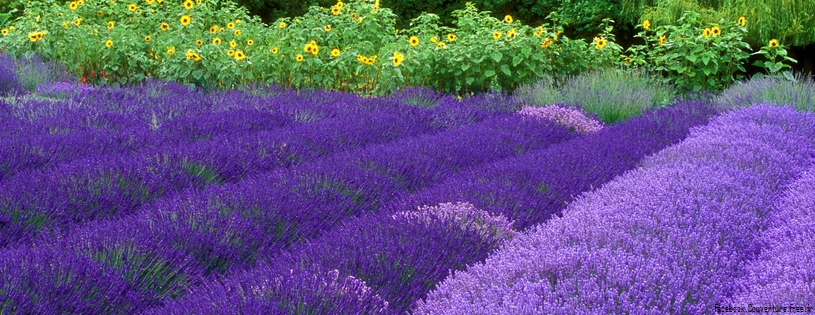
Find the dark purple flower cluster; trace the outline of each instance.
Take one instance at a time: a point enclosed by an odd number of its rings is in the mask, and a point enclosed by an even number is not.
[[[22,92],[24,89],[18,78],[16,71],[15,61],[14,57],[4,53],[0,53],[0,97],[9,94],[14,94],[18,92]]]
[[[123,295],[137,294],[141,308],[155,303],[159,297],[173,297],[198,284],[203,277],[253,265],[258,258],[278,254],[282,248],[315,236],[349,217],[378,209],[398,192],[418,190],[434,182],[475,165],[534,150],[575,136],[566,129],[549,122],[526,119],[516,114],[494,114],[453,101],[428,109],[405,105],[379,105],[365,113],[342,115],[271,132],[258,132],[255,138],[227,137],[168,148],[172,152],[140,153],[138,159],[129,161],[80,160],[91,163],[71,162],[48,174],[57,178],[46,183],[54,192],[24,195],[23,182],[34,183],[34,178],[48,178],[40,174],[25,182],[23,173],[3,184],[17,193],[3,198],[2,224],[9,227],[6,239],[22,236],[29,238],[44,225],[52,229],[30,245],[20,244],[14,250],[79,252],[113,269],[128,290]],[[230,161],[210,160],[202,163],[189,153],[209,145],[209,152],[225,152],[215,157],[239,156],[245,151],[260,157],[242,164],[240,159]],[[203,191],[183,187],[196,187],[197,176],[209,173],[242,180],[234,184],[208,186]],[[8,291],[10,295],[34,292],[49,285],[33,285]],[[139,212],[133,216],[117,220],[87,223],[102,217],[119,217],[128,212]],[[288,166],[321,156],[325,158],[288,169],[273,166]],[[231,150],[220,150],[211,143],[219,142],[222,148],[237,143]],[[228,171],[219,167],[230,164],[244,167]],[[352,281],[339,286],[360,288]],[[30,306],[15,304],[15,308],[26,311]],[[130,172],[148,173],[142,176],[129,177]],[[483,231],[472,231],[473,236],[482,237]],[[71,274],[70,267],[59,274]],[[182,192],[174,196],[168,195],[170,191]],[[46,259],[37,264],[49,265]],[[164,170],[172,174],[159,175]]]
[[[558,314],[589,313],[607,314],[640,313],[698,314],[715,312],[715,306],[729,300],[737,291],[747,263],[758,257],[761,250],[759,235],[768,222],[768,215],[788,185],[815,162],[815,115],[797,112],[791,109],[760,105],[732,112],[716,119],[708,126],[694,130],[687,139],[644,160],[640,168],[619,177],[595,191],[584,195],[569,205],[562,218],[556,218],[514,239],[484,262],[448,278],[417,307],[416,314],[537,314],[541,313]]]
[[[42,229],[61,227],[87,220],[125,215],[156,199],[170,195],[186,187],[200,187],[213,183],[236,181],[249,175],[296,164],[323,156],[372,144],[389,142],[407,136],[436,132],[484,119],[489,113],[459,104],[452,104],[428,110],[400,104],[376,104],[370,101],[361,103],[362,110],[352,109],[353,104],[336,104],[333,114],[330,110],[312,111],[321,120],[310,123],[293,123],[278,115],[258,116],[255,111],[232,111],[219,115],[202,115],[163,127],[168,141],[163,145],[129,154],[96,154],[45,170],[32,169],[0,183],[0,212],[9,217],[7,229],[0,230],[0,245],[29,238]],[[84,140],[77,140],[77,147],[64,147],[71,142],[61,142],[47,148],[60,151],[39,154],[45,149],[42,137],[35,136],[28,150],[3,153],[19,158],[35,156],[43,160],[39,165],[67,160],[74,156],[89,155],[88,146],[79,146]],[[222,125],[233,126],[242,125],[247,131],[241,135],[223,136],[212,140],[192,143],[180,141],[222,130]],[[14,159],[5,167],[9,172],[37,166],[33,163],[16,164]],[[274,128],[267,123],[276,121],[285,128],[251,133],[253,128]],[[288,115],[297,115],[310,106],[286,107]],[[18,140],[10,143],[8,150],[26,148],[26,143]],[[155,140],[159,136],[146,129],[141,141]],[[548,139],[567,136],[569,132],[565,131]],[[285,112],[281,103],[280,109],[272,112]],[[61,157],[58,152],[68,152]],[[228,135],[234,131],[224,130]]]
[[[251,305],[262,314],[281,305],[303,305],[303,313],[336,314],[349,314],[361,311],[371,314],[402,314],[411,307],[417,295],[421,295],[447,276],[450,268],[457,270],[463,269],[468,262],[482,260],[507,237],[516,233],[510,229],[511,222],[501,217],[494,217],[466,203],[437,205],[391,215],[380,213],[346,221],[337,228],[314,241],[292,248],[290,253],[277,257],[255,269],[231,277],[221,285],[203,286],[192,291],[189,295],[152,312],[156,314],[179,314],[191,309],[202,314],[217,313],[218,309],[245,309]],[[364,283],[365,287],[361,291],[369,295],[364,298],[348,299],[347,286],[331,286],[313,281],[314,276],[327,272],[336,279],[338,275]]]

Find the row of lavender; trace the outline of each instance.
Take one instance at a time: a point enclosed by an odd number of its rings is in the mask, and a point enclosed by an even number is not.
[[[363,112],[343,120],[326,119],[292,132],[275,131],[275,135],[287,135],[289,139],[272,142],[268,136],[247,141],[235,136],[225,137],[234,147],[214,147],[203,156],[217,155],[224,158],[208,165],[215,169],[224,163],[236,165],[248,145],[273,145],[268,154],[291,147],[304,148],[298,151],[307,162],[284,164],[276,157],[277,166],[264,167],[259,163],[244,163],[242,172],[256,172],[251,176],[237,176],[229,183],[179,191],[174,195],[165,194],[146,203],[135,200],[113,200],[104,191],[86,192],[94,204],[84,200],[71,210],[40,211],[51,218],[64,219],[53,226],[53,232],[30,236],[31,241],[6,248],[0,253],[1,287],[8,297],[2,303],[9,309],[22,312],[122,313],[144,309],[163,300],[177,297],[220,274],[228,274],[237,269],[251,267],[257,259],[278,254],[288,246],[315,237],[348,217],[376,211],[395,196],[412,192],[477,165],[521,154],[575,137],[574,133],[549,121],[511,113],[494,113],[502,104],[489,104],[491,96],[469,99],[469,104],[454,102],[428,109],[405,106],[399,113]],[[95,220],[76,226],[77,216],[88,214],[87,204],[93,204],[101,211],[117,210],[119,220]],[[47,195],[39,195],[25,200],[47,209],[65,204]],[[7,185],[25,177],[18,175],[6,183],[7,187],[18,187],[17,194],[24,193],[24,184]],[[162,165],[134,165],[134,171]],[[9,194],[7,200],[15,201],[23,198]],[[67,181],[55,181],[56,191]],[[172,180],[158,175],[153,181]],[[83,182],[76,189],[86,189]],[[98,180],[90,176],[87,181]]]
[[[269,97],[266,103],[243,93],[232,97],[222,96],[218,102],[190,92],[164,92],[168,96],[139,101],[136,95],[155,92],[148,87],[146,91],[122,89],[102,90],[99,95],[43,105],[34,101],[16,107],[43,111],[54,118],[35,119],[27,124],[34,126],[77,126],[89,129],[82,118],[85,113],[105,110],[98,108],[117,101],[127,104],[103,120],[116,123],[129,119],[136,128],[147,129],[142,116],[127,111],[142,111],[141,106],[161,104],[167,113],[184,114],[163,124],[168,132],[145,130],[139,133],[123,127],[122,135],[131,139],[142,136],[140,141],[128,141],[123,147],[132,147],[130,143],[150,143],[155,145],[135,146],[131,153],[106,147],[105,135],[113,132],[107,128],[86,132],[73,132],[63,137],[76,141],[65,141],[59,136],[44,134],[8,140],[3,147],[4,164],[17,165],[23,170],[0,183],[0,245],[4,246],[36,237],[38,233],[67,228],[74,223],[102,218],[113,218],[135,212],[141,207],[190,187],[201,188],[214,183],[234,182],[251,175],[301,163],[338,152],[415,135],[436,133],[480,121],[491,116],[493,110],[477,104],[490,101],[484,97],[462,103],[419,90],[402,96],[429,98],[439,104],[430,109],[406,105],[398,100],[366,99],[334,93],[315,93],[305,97],[294,95]],[[217,102],[218,108],[195,113],[179,104],[197,97],[201,100],[193,103],[204,107]],[[54,161],[53,167],[29,162],[25,147],[33,148],[43,160]],[[78,107],[57,115],[41,108]],[[221,134],[206,140],[182,140],[201,134]],[[97,147],[99,152],[84,151],[87,156],[78,154],[88,147]],[[296,122],[304,113],[309,113],[308,122]],[[239,106],[261,109],[229,110]]]
[[[414,314],[696,314],[726,312],[810,312],[815,304],[815,271],[812,256],[812,245],[815,240],[813,167],[815,162],[815,115],[784,108],[758,105],[719,116],[709,126],[694,130],[688,139],[643,161],[641,167],[620,177],[570,204],[561,218],[553,219],[515,238],[485,261],[447,278],[415,308]]]
[[[413,194],[403,193],[378,211],[345,222],[309,242],[297,244],[281,254],[268,256],[254,268],[196,288],[187,296],[147,312],[154,314],[345,314],[376,313],[401,314],[409,310],[453,270],[463,270],[467,265],[482,261],[505,241],[527,227],[544,221],[559,213],[572,197],[601,185],[637,165],[642,157],[682,140],[691,127],[704,124],[713,113],[708,104],[691,102],[653,112],[590,134],[536,150],[528,154],[485,164],[448,177]]]

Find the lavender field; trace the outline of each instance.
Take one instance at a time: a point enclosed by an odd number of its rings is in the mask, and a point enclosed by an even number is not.
[[[270,87],[208,92],[172,83],[150,81],[137,87],[87,87],[64,82],[39,86],[36,93],[5,96],[0,103],[0,246],[0,314],[705,314],[770,306],[815,313],[815,115],[790,104],[737,104],[727,99],[679,100],[609,125],[571,105],[530,107],[521,99],[496,92],[458,99],[425,89],[407,88],[385,97],[369,98],[336,92],[294,91]]]

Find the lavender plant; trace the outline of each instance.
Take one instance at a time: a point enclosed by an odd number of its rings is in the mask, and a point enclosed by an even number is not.
[[[811,167],[801,177],[786,190],[784,197],[768,214],[767,220],[769,228],[761,233],[757,241],[762,247],[762,253],[745,267],[745,276],[740,279],[736,294],[727,302],[722,301],[722,306],[732,306],[743,307],[749,304],[765,306],[771,306],[796,307],[815,305],[815,277],[813,271],[815,264],[815,254],[811,245],[815,240],[815,193],[815,168]]]
[[[550,106],[540,107],[525,107],[521,109],[520,114],[541,119],[550,120],[583,134],[588,134],[596,132],[603,128],[603,124],[593,119],[588,117],[579,109],[563,107],[555,105]]]
[[[794,81],[783,78],[766,76],[758,78],[754,77],[746,81],[739,81],[719,94],[714,101],[718,109],[722,111],[734,108],[744,107],[759,103],[774,103],[780,106],[790,106],[799,110],[811,112],[815,111],[815,80],[812,76],[808,76],[799,73],[793,77]]]
[[[675,89],[668,84],[662,83],[653,75],[643,70],[635,69],[604,68],[596,71],[590,71],[579,75],[556,79],[545,77],[535,84],[519,88],[516,94],[530,106],[544,106],[556,104],[567,104],[580,106],[584,111],[595,114],[602,121],[606,123],[615,123],[640,114],[645,110],[668,105],[676,95]]]
[[[519,314],[546,313],[706,313],[734,294],[745,264],[758,256],[760,248],[756,241],[762,227],[766,226],[768,210],[779,201],[778,194],[814,162],[811,153],[815,145],[810,136],[815,130],[815,116],[788,109],[761,105],[737,111],[716,119],[707,127],[695,129],[686,140],[645,160],[640,168],[618,178],[594,192],[586,194],[568,206],[562,218],[554,219],[514,239],[484,263],[476,265],[447,279],[416,308],[415,314],[481,314],[503,312]]]

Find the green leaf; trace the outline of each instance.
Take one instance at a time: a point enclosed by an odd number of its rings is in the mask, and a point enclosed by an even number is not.
[[[697,59],[697,56],[695,55],[686,55],[685,57],[687,60],[692,62],[695,63]]]
[[[464,71],[468,70],[471,66],[469,63],[462,63],[461,66],[461,70]]]
[[[523,60],[523,58],[519,56],[515,56],[512,61],[512,65],[513,67],[517,67]]]
[[[495,62],[500,62],[503,56],[501,52],[497,51],[490,54],[490,55]]]
[[[505,75],[510,76],[511,76],[511,72],[509,68],[506,64],[500,66],[500,69]]]
[[[192,76],[197,80],[200,80],[203,75],[203,71],[199,69],[192,72]]]
[[[485,72],[485,76],[487,77],[491,77],[495,76],[496,72],[494,70],[490,69],[491,70],[486,70]]]
[[[471,77],[467,77],[466,80],[466,84],[468,85],[472,85],[473,81],[474,83],[475,78]]]

